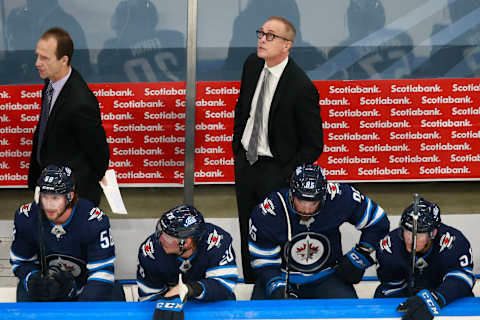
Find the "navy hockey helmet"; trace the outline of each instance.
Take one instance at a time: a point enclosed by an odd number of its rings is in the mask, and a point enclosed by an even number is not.
[[[72,191],[74,191],[75,185],[75,180],[72,171],[68,166],[64,166],[48,165],[42,172],[37,182],[39,188],[40,193],[61,194],[66,196],[69,203],[73,200],[70,193]]]
[[[420,197],[418,205],[417,233],[430,233],[431,236],[434,230],[440,226],[441,220],[440,213],[440,209],[437,204],[428,201]],[[412,232],[414,209],[414,203],[412,203],[403,211],[400,222],[401,227]]]
[[[297,167],[292,176],[290,182],[290,187],[292,195],[297,198],[304,200],[315,201],[320,201],[320,207],[322,207],[326,201],[327,185],[327,180],[323,173],[322,169],[318,166],[311,164],[304,164]]]
[[[192,237],[197,242],[205,235],[205,222],[202,214],[194,207],[186,204],[182,204],[171,209],[163,214],[156,226],[156,234],[157,238],[164,232],[169,235],[180,239],[184,239]]]

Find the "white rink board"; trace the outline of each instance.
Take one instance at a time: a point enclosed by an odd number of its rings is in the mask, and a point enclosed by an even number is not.
[[[157,219],[110,219],[112,227],[112,231],[115,242],[116,250],[115,274],[117,279],[135,279],[138,250],[139,245],[154,231]],[[474,261],[474,274],[480,274],[480,246],[476,245],[480,242],[480,234],[477,229],[480,224],[480,214],[451,214],[442,216],[442,221],[462,231],[469,240],[472,245]],[[207,222],[213,223],[221,227],[230,233],[233,238],[233,245],[234,249],[237,254],[237,264],[241,269],[240,242],[238,222],[237,218],[206,218]],[[341,225],[343,251],[345,252],[351,249],[358,241],[360,234],[354,227],[348,224]],[[2,220],[0,223],[0,237],[12,237],[13,221]],[[393,216],[388,218],[390,219],[391,229],[397,228],[400,216]],[[369,268],[364,276],[376,276],[374,268]]]

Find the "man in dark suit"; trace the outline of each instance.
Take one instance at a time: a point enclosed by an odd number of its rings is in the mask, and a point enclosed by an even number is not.
[[[73,53],[73,42],[68,32],[58,27],[54,27],[46,31],[39,40],[36,49],[36,65],[41,78],[45,80],[45,85],[42,92],[42,109],[39,121],[34,133],[28,180],[29,187],[34,188],[42,169],[49,164],[70,166],[75,174],[79,196],[88,199],[98,206],[101,196],[101,189],[99,182],[104,176],[109,164],[109,149],[104,128],[103,129],[98,101],[79,73],[70,66]]]
[[[254,277],[250,264],[248,245],[249,220],[252,210],[267,193],[288,186],[287,180],[297,166],[304,163],[314,163],[323,151],[323,132],[319,104],[319,96],[316,88],[307,76],[289,56],[296,33],[295,27],[287,20],[277,15],[269,18],[257,32],[257,53],[249,56],[244,64],[241,82],[241,87],[235,111],[233,146],[235,161],[235,178],[241,237],[242,263],[245,283],[254,283]]]

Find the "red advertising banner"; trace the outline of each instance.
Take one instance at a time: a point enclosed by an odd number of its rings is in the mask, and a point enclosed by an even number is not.
[[[428,79],[424,80],[333,81],[315,81],[321,96],[320,105],[324,126],[325,151],[317,162],[324,168],[330,180],[341,181],[469,180],[478,180],[480,176],[480,147],[480,79]],[[185,82],[161,83],[90,84],[100,103],[102,116],[111,152],[110,168],[116,169],[118,182],[123,186],[163,186],[182,185],[183,177],[185,134]],[[234,174],[231,147],[235,103],[239,92],[239,82],[198,82],[197,87],[195,146],[195,183],[234,183]],[[26,187],[33,132],[40,114],[41,85],[4,86],[0,90],[0,187]]]
[[[480,178],[480,135],[480,81],[476,79],[427,79],[423,80],[355,81],[342,81],[316,82],[321,98],[320,104],[324,121],[325,149],[318,163],[326,169],[326,174],[330,179],[340,181],[394,181],[417,180],[467,180]]]

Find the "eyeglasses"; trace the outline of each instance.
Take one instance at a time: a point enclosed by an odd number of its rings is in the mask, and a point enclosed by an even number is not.
[[[282,39],[286,41],[293,41],[291,40],[281,36],[279,36],[269,32],[266,33],[260,30],[256,30],[256,35],[258,39],[260,39],[264,36],[265,36],[267,41],[272,41],[276,38],[278,38]]]

